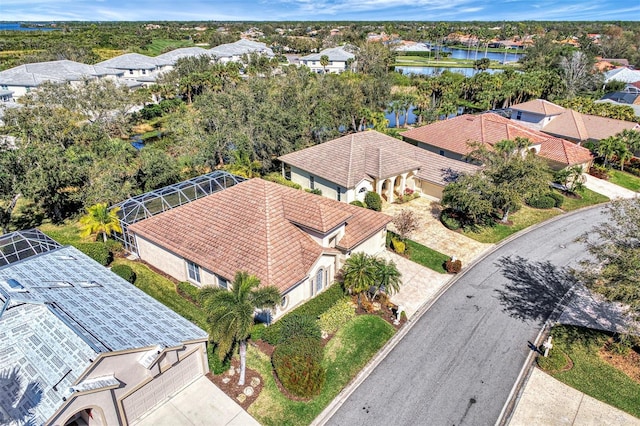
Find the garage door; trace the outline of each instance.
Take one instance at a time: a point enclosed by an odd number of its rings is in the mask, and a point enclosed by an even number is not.
[[[425,194],[436,198],[441,199],[442,197],[443,186],[438,185],[427,181],[420,181],[420,183],[421,191]]]
[[[155,406],[165,401],[169,396],[174,394],[203,374],[201,359],[198,351],[187,357],[123,400],[123,405],[126,417],[129,423],[134,421]]]

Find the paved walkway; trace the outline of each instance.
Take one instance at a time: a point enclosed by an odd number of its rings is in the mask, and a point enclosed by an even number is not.
[[[463,266],[467,266],[473,260],[490,247],[493,245],[489,244],[480,243],[461,234],[448,229],[440,222],[439,217],[441,207],[438,201],[431,197],[423,196],[404,204],[389,204],[385,203],[383,207],[383,212],[391,216],[403,209],[410,209],[416,212],[420,220],[420,229],[410,235],[411,239],[446,255],[454,256],[462,261]],[[389,229],[394,230],[393,224],[390,224]]]
[[[411,318],[424,303],[431,300],[438,292],[453,276],[448,274],[441,274],[420,265],[412,261],[388,250],[379,255],[383,258],[394,261],[399,270],[402,274],[402,285],[398,293],[393,295],[390,299],[393,303],[404,308],[407,318]]]
[[[610,406],[566,385],[534,367],[509,424],[513,426],[526,426],[535,425],[539,426],[576,425],[640,426],[640,420],[622,411]]]
[[[134,424],[138,426],[200,426],[259,426],[260,424],[207,378],[201,377],[139,421]]]
[[[585,173],[586,180],[585,185],[588,189],[606,196],[611,199],[620,198],[635,198],[639,194],[635,192],[612,183],[595,177]]]

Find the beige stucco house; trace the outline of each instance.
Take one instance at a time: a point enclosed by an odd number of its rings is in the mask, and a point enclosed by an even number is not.
[[[349,70],[349,66],[355,59],[355,55],[345,49],[343,45],[338,47],[328,48],[316,53],[301,57],[299,61],[300,65],[307,66],[312,72],[319,73],[331,73],[338,74],[343,72]],[[327,56],[328,60],[328,64],[324,66],[321,62],[322,56]]]
[[[640,124],[632,122],[593,115],[583,114],[574,110],[562,107],[545,100],[538,99],[511,106],[511,120],[515,121],[533,129],[538,130],[549,135],[568,140],[580,145],[586,142],[595,142],[617,134],[625,130],[640,130]]]
[[[280,307],[272,315],[276,318],[286,311],[321,292],[331,284],[346,258],[358,251],[375,254],[385,249],[386,227],[391,218],[383,214],[359,207],[343,204],[336,201],[260,179],[252,179],[130,225],[127,232],[134,237],[139,257],[143,260],[178,280],[191,282],[195,286],[211,286],[228,287],[238,271],[245,271],[258,277],[263,285],[275,285],[283,295]]]
[[[167,401],[171,396],[208,372],[206,352],[207,333],[74,248],[62,246],[38,231],[33,229],[0,236],[0,366],[0,424],[92,425],[106,426],[131,424],[154,407]]]
[[[283,174],[291,180],[305,188],[321,190],[323,196],[347,203],[357,200],[363,201],[366,192],[371,191],[378,193],[388,202],[392,202],[406,190],[417,191],[437,198],[441,197],[444,186],[462,173],[473,173],[478,170],[477,166],[440,156],[374,130],[370,130],[344,136],[324,143],[279,157],[283,165]]]
[[[466,156],[475,149],[474,144],[482,144],[491,149],[493,145],[503,140],[513,140],[517,138],[527,138],[531,144],[531,148],[537,155],[545,160],[553,170],[558,170],[572,166],[579,165],[587,171],[593,160],[593,156],[589,150],[564,139],[552,136],[513,120],[505,118],[493,113],[485,113],[477,115],[463,115],[450,119],[437,122],[406,131],[402,135],[403,139],[409,142],[414,143],[419,147],[445,157],[461,161],[465,161]]]

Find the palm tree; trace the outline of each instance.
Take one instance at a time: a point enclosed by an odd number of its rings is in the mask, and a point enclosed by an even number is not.
[[[323,68],[323,73],[326,73],[326,66],[329,65],[329,59],[328,55],[322,55],[320,58],[320,64]]]
[[[358,297],[358,304],[360,307],[361,301],[361,294],[367,291],[376,284],[376,269],[373,257],[363,252],[357,252],[347,259],[343,267],[343,272],[342,276],[344,288],[351,294],[356,294]]]
[[[401,274],[395,263],[391,260],[387,261],[383,259],[375,259],[376,281],[375,285],[376,289],[373,299],[381,291],[383,291],[389,295],[392,295],[398,292],[402,283],[401,280]]]
[[[79,221],[83,229],[81,233],[81,237],[87,237],[90,235],[95,235],[102,234],[104,243],[107,241],[107,237],[111,235],[112,232],[122,233],[122,229],[119,222],[118,212],[120,211],[120,207],[115,207],[109,210],[106,203],[98,203],[87,208],[87,213],[85,216],[81,217]]]
[[[599,141],[596,150],[596,154],[604,158],[604,166],[607,166],[609,160],[615,155],[616,151],[616,146],[618,142],[617,138],[613,137],[609,137]]]
[[[260,287],[260,279],[246,272],[238,271],[235,276],[230,291],[217,287],[205,287],[200,292],[200,299],[207,316],[207,322],[210,328],[210,337],[218,346],[219,356],[224,359],[231,351],[235,345],[239,344],[240,364],[240,372],[239,385],[244,385],[245,379],[247,341],[251,328],[254,324],[255,309],[274,309],[281,298],[279,290],[273,286]]]

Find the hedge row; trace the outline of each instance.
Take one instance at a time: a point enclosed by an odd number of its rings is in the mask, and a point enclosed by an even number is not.
[[[312,338],[298,338],[289,340],[276,347],[272,356],[272,362],[276,373],[281,383],[288,391],[297,396],[306,398],[314,396],[319,394],[323,386],[326,379],[326,370],[322,367],[323,349],[319,340]]]
[[[282,335],[282,324],[286,323],[285,318],[292,316],[308,316],[315,319],[328,310],[338,301],[344,297],[344,292],[341,286],[337,282],[323,292],[285,315],[278,321],[270,326],[262,332],[262,340],[274,345],[283,340]]]

